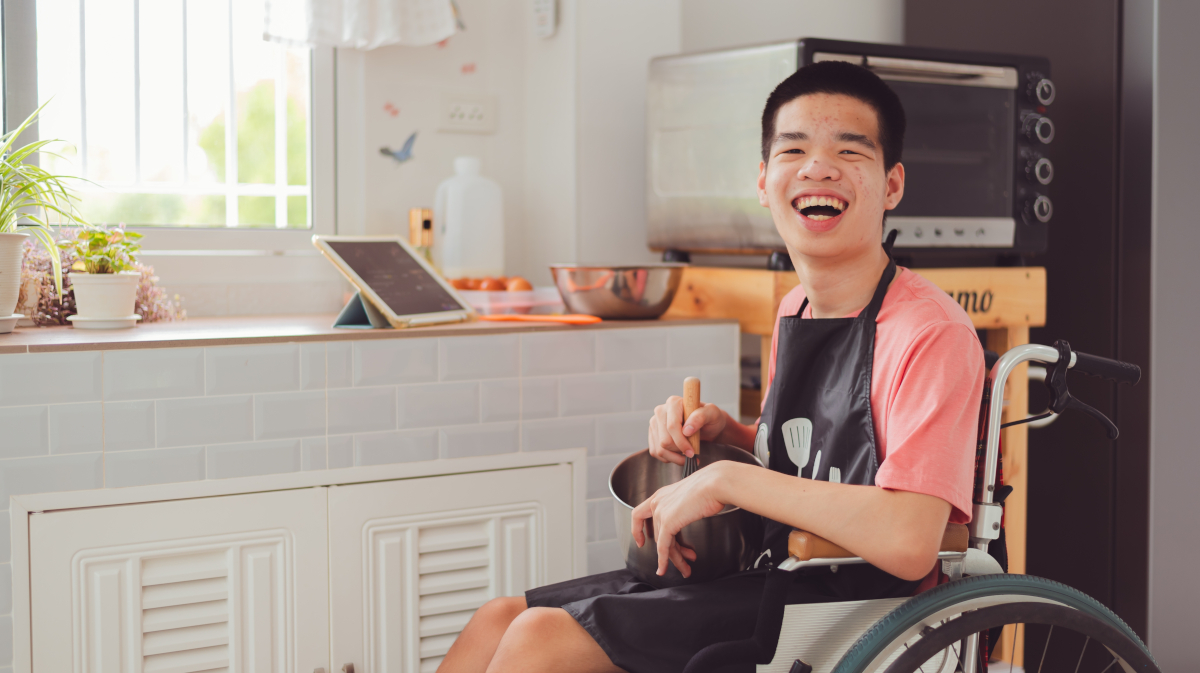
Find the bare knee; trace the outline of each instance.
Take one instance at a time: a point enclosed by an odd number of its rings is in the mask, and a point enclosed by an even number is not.
[[[561,630],[566,625],[572,625],[576,622],[566,611],[559,608],[551,608],[538,607],[522,610],[512,621],[509,628],[514,635],[520,637],[544,638],[549,637]]]
[[[490,600],[478,609],[472,619],[481,621],[490,625],[500,626],[504,629],[515,620],[522,612],[526,611],[526,602],[524,596],[520,597],[501,597]]]

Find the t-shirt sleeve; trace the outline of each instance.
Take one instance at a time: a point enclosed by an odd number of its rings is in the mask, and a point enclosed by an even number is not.
[[[876,485],[885,488],[927,494],[943,499],[952,505],[951,523],[970,522],[976,437],[985,374],[982,348],[974,331],[961,323],[947,321],[933,324],[926,328],[911,345],[901,365],[902,370],[889,400],[886,455],[876,476]]]

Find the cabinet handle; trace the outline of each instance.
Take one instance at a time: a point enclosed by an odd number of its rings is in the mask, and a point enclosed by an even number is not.
[[[354,667],[353,663],[345,663],[342,668],[342,673],[354,673]]]

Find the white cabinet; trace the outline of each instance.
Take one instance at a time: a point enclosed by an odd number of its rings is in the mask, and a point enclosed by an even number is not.
[[[433,671],[476,609],[493,597],[523,594],[526,589],[572,577],[572,548],[571,465],[553,466],[333,487],[329,495],[333,671],[353,662],[356,672],[409,673]]]
[[[312,489],[63,511],[32,515],[29,525],[34,671],[91,673],[146,672],[183,673],[221,669],[250,673],[310,671],[328,662],[327,509],[325,489]]]
[[[433,671],[477,607],[496,596],[519,595],[529,588],[572,578],[579,563],[582,479],[575,462],[517,468],[212,497],[180,497],[136,504],[81,507],[28,513],[30,667],[18,664],[17,671],[93,673],[188,673],[204,671],[250,673],[337,671],[350,662],[357,673],[415,673]]]

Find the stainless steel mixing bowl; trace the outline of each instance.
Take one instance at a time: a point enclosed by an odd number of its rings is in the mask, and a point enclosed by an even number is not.
[[[685,264],[662,263],[657,265],[635,266],[597,266],[551,265],[551,271],[557,287],[568,309],[574,313],[590,314],[605,319],[651,319],[659,317],[667,310],[678,288]]]
[[[658,588],[663,588],[712,580],[744,569],[755,561],[763,532],[763,522],[761,516],[729,505],[719,514],[693,522],[682,529],[675,539],[696,551],[697,559],[690,563],[692,574],[686,579],[669,561],[666,574],[661,577],[656,575],[658,560],[651,522],[646,522],[647,542],[642,548],[637,547],[631,532],[631,514],[634,508],[663,486],[682,479],[683,466],[658,461],[646,449],[630,456],[617,465],[611,473],[609,483],[614,500],[614,512],[619,543],[624,551],[627,568],[642,580]],[[699,459],[701,469],[719,460],[729,460],[761,466],[761,462],[749,452],[723,444],[702,442]]]

